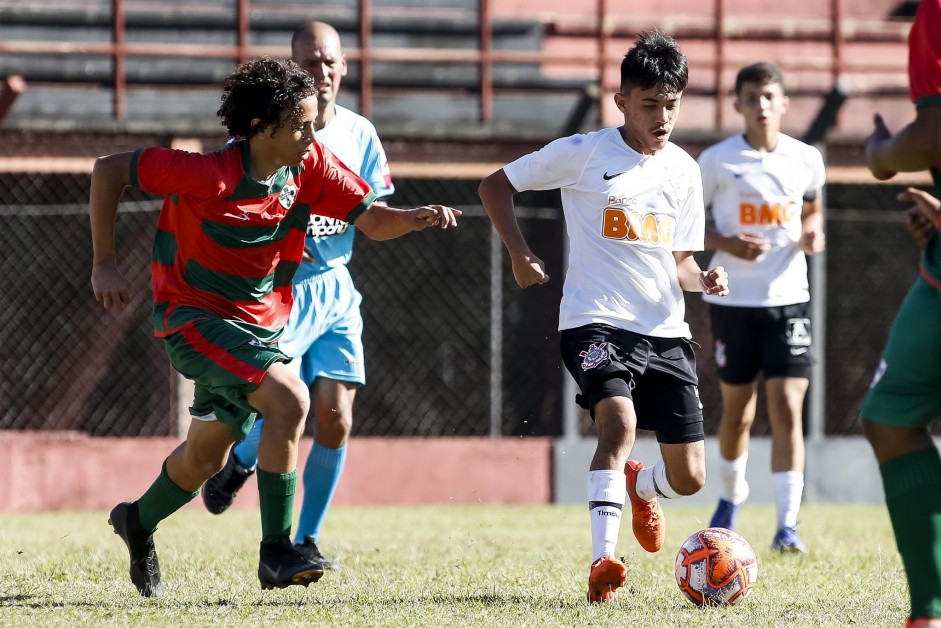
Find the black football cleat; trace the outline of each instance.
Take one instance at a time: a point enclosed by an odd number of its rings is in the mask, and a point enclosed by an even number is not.
[[[316,582],[323,576],[324,569],[321,564],[309,561],[292,545],[288,537],[281,537],[277,541],[268,543],[262,542],[260,546],[260,559],[258,571],[258,576],[262,589],[284,588],[293,585],[307,586],[311,583]]]
[[[206,481],[201,492],[203,502],[206,508],[210,513],[218,515],[226,511],[232,504],[238,492],[249,478],[254,474],[254,470],[244,469],[238,462],[232,450],[230,450],[226,463],[221,470]]]
[[[108,523],[113,527],[115,534],[119,535],[128,548],[130,559],[130,565],[129,574],[132,582],[143,597],[161,597],[165,594],[158,559],[153,540],[153,534],[143,529],[139,522],[137,501],[133,503],[123,502],[113,508],[110,513]]]
[[[331,561],[325,558],[320,549],[315,538],[308,536],[303,536],[303,543],[296,543],[294,547],[304,558],[313,563],[319,563],[326,570],[338,570],[339,566],[335,561]]]

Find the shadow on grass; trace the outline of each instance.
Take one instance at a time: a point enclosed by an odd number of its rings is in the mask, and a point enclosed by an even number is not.
[[[81,608],[92,608],[101,606],[101,602],[43,602],[44,597],[25,594],[0,596],[0,608],[44,609]]]
[[[391,595],[387,596],[373,592],[344,597],[343,601],[344,605],[351,605],[411,608],[417,605],[430,604],[437,606],[477,606],[498,609],[502,607],[512,608],[529,607],[537,607],[541,609],[570,609],[584,605],[581,601],[561,599],[548,600],[544,597],[516,594],[502,595],[488,592],[472,593],[456,593],[452,594],[438,593],[411,596]],[[333,594],[320,598],[308,598],[287,600],[272,598],[259,599],[251,602],[252,606],[262,607],[317,606],[327,608],[333,607],[339,602]],[[224,599],[219,599],[214,603],[219,606],[240,605],[247,603]],[[208,606],[212,603],[206,602],[202,606]]]

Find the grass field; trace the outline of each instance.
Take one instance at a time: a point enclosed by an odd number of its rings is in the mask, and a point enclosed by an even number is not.
[[[666,510],[668,533],[665,549],[649,555],[638,547],[626,521],[618,548],[628,564],[628,584],[613,606],[591,607],[584,602],[590,550],[586,507],[467,506],[340,508],[332,510],[321,537],[326,551],[343,565],[309,588],[261,591],[256,577],[259,522],[254,511],[235,511],[216,518],[196,509],[186,509],[165,522],[155,536],[167,593],[162,600],[140,598],[128,579],[126,549],[107,524],[106,512],[0,515],[0,624],[14,626],[78,625],[191,626],[331,625],[336,626],[814,626],[902,626],[908,609],[907,587],[884,507],[807,505],[801,512],[801,533],[813,551],[806,557],[772,555],[768,548],[775,523],[772,506],[745,507],[738,529],[759,552],[761,567],[754,594],[737,607],[700,610],[687,603],[674,584],[673,565],[676,550],[689,534],[707,525],[708,509],[670,505]]]

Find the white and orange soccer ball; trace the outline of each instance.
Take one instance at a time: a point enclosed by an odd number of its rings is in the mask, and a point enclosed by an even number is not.
[[[692,603],[701,606],[717,606],[738,604],[750,594],[758,576],[758,559],[752,547],[741,535],[724,528],[708,528],[692,534],[681,546],[675,561],[675,575],[679,588]]]

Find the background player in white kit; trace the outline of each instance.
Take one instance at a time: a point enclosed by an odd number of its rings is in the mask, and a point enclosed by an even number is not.
[[[509,252],[516,281],[523,288],[548,281],[543,262],[533,254],[520,231],[514,212],[513,195],[522,190],[559,188],[571,247],[560,310],[561,357],[582,390],[576,401],[592,413],[599,439],[587,478],[592,542],[588,597],[591,602],[609,602],[626,579],[626,568],[614,555],[625,498],[631,496],[634,534],[644,549],[655,553],[662,546],[665,528],[657,496],[676,498],[697,492],[705,482],[704,437],[694,356],[684,315],[683,290],[723,295],[728,292],[726,273],[720,268],[702,272],[692,255],[703,248],[705,222],[699,169],[692,157],[668,141],[680,109],[680,100],[688,79],[687,60],[672,38],[656,31],[642,33],[622,62],[620,91],[613,97],[624,118],[623,126],[559,139],[489,175],[479,186],[481,200]],[[637,427],[656,431],[662,457],[651,469],[629,459]]]
[[[311,391],[311,412],[317,419],[315,439],[303,472],[304,494],[294,545],[310,560],[320,563],[329,570],[336,565],[324,557],[316,539],[343,469],[353,419],[352,410],[356,389],[365,383],[364,355],[361,337],[363,325],[360,310],[361,296],[354,285],[347,266],[353,252],[354,231],[347,222],[311,215],[306,241],[308,256],[294,275],[294,306],[279,345],[281,350],[296,359],[292,362]],[[324,22],[308,22],[297,29],[292,38],[292,59],[317,81],[318,91],[318,114],[315,124],[316,140],[324,145],[350,169],[368,182],[379,199],[393,195],[394,189],[386,157],[373,124],[365,118],[335,103],[347,67],[337,30]],[[215,515],[225,511],[254,469],[263,421],[258,420],[247,437],[233,448],[225,468],[208,481],[203,492],[204,505]]]
[[[721,497],[710,525],[734,529],[739,507],[750,492],[745,477],[750,431],[756,415],[757,376],[763,373],[772,440],[771,464],[777,505],[777,531],[771,547],[779,551],[805,553],[808,549],[795,530],[804,482],[804,452],[802,410],[814,359],[811,340],[810,297],[805,256],[825,249],[820,197],[826,174],[820,151],[779,131],[788,103],[779,69],[771,63],[755,63],[744,68],[737,74],[735,107],[744,119],[745,132],[708,147],[700,156],[705,204],[711,206],[716,228],[706,230],[706,248],[717,251],[711,263],[723,265],[734,279],[735,293],[721,301],[707,294],[723,405],[719,434]]]

